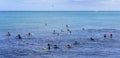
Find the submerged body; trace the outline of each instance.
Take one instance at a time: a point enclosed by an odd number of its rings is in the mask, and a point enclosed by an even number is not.
[[[19,34],[15,37],[18,39],[22,39],[21,35]]]
[[[11,36],[10,32],[9,32],[5,35],[7,36]]]

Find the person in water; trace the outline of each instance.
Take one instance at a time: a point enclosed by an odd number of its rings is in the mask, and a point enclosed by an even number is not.
[[[50,50],[51,49],[51,45],[49,43],[47,44],[48,48],[46,49]]]
[[[112,38],[112,36],[114,35],[110,34],[110,38]]]
[[[67,28],[70,26],[66,25],[66,29]]]
[[[67,29],[67,32],[71,31],[69,30],[71,29]]]
[[[74,48],[70,45],[67,45],[66,48]]]
[[[49,24],[45,23],[45,27],[46,26]]]
[[[57,31],[53,30],[52,34],[56,34],[56,32]]]
[[[75,45],[79,45],[81,43],[77,41],[74,42]]]
[[[91,37],[90,40],[92,41],[96,41]]]
[[[104,34],[104,38],[108,37],[106,35],[106,34]]]
[[[69,31],[70,35],[72,32],[73,31]]]
[[[61,36],[59,35],[61,34],[57,33],[58,36]]]
[[[65,32],[62,30],[61,28],[61,32]]]
[[[86,28],[82,28],[83,32],[85,29]]]
[[[21,35],[19,34],[15,37],[18,39],[22,39]]]
[[[73,32],[69,30],[71,29],[67,29],[67,32],[71,34]]]
[[[25,35],[29,36],[33,36],[32,35],[31,33],[29,33]]]
[[[11,34],[9,32],[5,35],[7,36],[11,36]]]
[[[58,49],[60,48],[56,45],[54,45],[54,49]]]

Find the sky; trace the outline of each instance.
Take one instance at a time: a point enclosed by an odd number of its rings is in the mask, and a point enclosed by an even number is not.
[[[0,11],[120,11],[120,0],[0,0]]]

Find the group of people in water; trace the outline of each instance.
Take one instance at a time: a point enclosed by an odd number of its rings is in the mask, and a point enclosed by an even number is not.
[[[109,34],[109,37],[112,38],[114,36],[111,34]],[[107,38],[107,34],[104,34],[104,38]]]
[[[46,49],[50,50],[51,48],[51,46],[48,42],[47,46],[49,47]],[[54,45],[54,49],[58,49],[60,48],[56,45]]]
[[[71,33],[70,34],[72,33],[71,30],[70,30],[68,25],[66,25],[66,29],[67,33]],[[52,34],[57,34],[59,37],[60,33],[57,33],[56,30],[53,30]],[[62,28],[61,31],[61,32],[65,32]]]
[[[74,44],[75,45],[79,45],[82,44],[78,41],[75,41]],[[69,45],[64,46],[69,49],[74,47],[72,47],[72,46],[68,44]],[[50,44],[46,45],[48,46],[47,49],[50,50],[51,49],[51,45]],[[55,49],[59,49],[60,48],[56,45],[55,44],[53,48]],[[95,39],[91,37],[90,39],[91,41],[95,41]],[[109,34],[109,37],[112,38],[114,36],[111,34]],[[106,36],[108,35],[104,34],[104,38],[108,37]]]
[[[108,37],[111,38],[114,36],[111,34],[110,33]],[[95,39],[91,37],[90,39],[91,41],[95,41]],[[107,34],[103,34],[105,35],[102,37],[107,38]]]
[[[75,41],[74,44],[75,45],[80,45],[81,43],[79,41]],[[69,49],[74,47],[72,47],[72,46],[68,44],[69,45],[64,46]],[[47,47],[48,45],[47,49],[50,50],[51,48],[51,46],[48,42],[48,44]],[[55,49],[59,49],[60,48],[56,45],[55,44],[53,48]],[[109,38],[112,38],[114,36],[111,34],[109,34]],[[95,39],[91,37],[90,40],[91,41],[95,41]],[[108,37],[106,36],[108,35],[104,34],[104,38]]]
[[[21,35],[19,33],[16,37],[16,39],[22,39]],[[10,32],[7,32],[6,36],[9,36],[7,37],[11,36]],[[31,35],[33,34],[30,33],[26,34],[26,36],[33,36]]]
[[[44,50],[49,49],[47,50],[51,50],[51,47],[53,46],[54,49],[57,50],[55,49],[60,49],[60,47],[59,46],[55,44],[55,45],[51,45],[51,44],[48,43],[47,46],[47,48],[41,48]],[[64,46],[69,49],[72,48],[73,48],[69,43],[68,45]],[[75,40],[74,45],[80,45],[80,42],[76,41]]]
[[[67,32],[71,34],[71,32],[68,25],[66,25],[67,31]],[[78,41],[75,41],[74,44],[75,45],[77,45],[82,44]],[[69,45],[64,46],[67,48],[74,48],[72,46],[68,44]],[[48,46],[48,50],[52,49],[51,48],[51,45],[50,44],[46,45]],[[95,41],[96,39],[91,37],[90,40],[91,41]],[[54,45],[54,49],[58,49],[59,47],[56,45]],[[110,33],[108,37],[111,38],[114,36],[111,34]],[[107,38],[107,34],[103,34],[105,35],[102,37]],[[56,34],[56,32],[57,31],[53,30],[53,34]],[[83,31],[86,29],[82,28]],[[64,32],[62,29],[61,32]]]
[[[71,30],[70,30],[68,25],[66,25],[67,32],[71,34],[72,33]],[[21,35],[19,34],[15,37],[18,39],[22,39]],[[57,30],[53,30],[52,34],[54,34],[61,35],[55,31]],[[11,36],[11,33],[10,32],[7,32],[6,36],[9,36],[7,37]],[[31,35],[33,34],[30,33],[26,34],[26,36],[33,36]],[[65,31],[61,29],[61,32],[63,32]],[[47,24],[44,25],[47,26]]]
[[[50,50],[52,46],[53,46],[54,49],[59,49],[60,47],[59,46],[55,44],[55,45],[52,45],[48,43],[47,46],[47,48],[43,48],[43,50],[47,50],[46,49]],[[107,38],[107,35],[110,39],[111,38],[114,36],[112,34],[106,35],[108,34],[104,34],[104,36],[102,37]],[[66,31],[71,34],[72,33],[71,30],[70,30],[68,25],[66,25]],[[16,39],[22,39],[21,35],[19,33],[16,37]],[[72,48],[73,48],[69,43],[68,45],[64,46],[69,49]],[[75,45],[79,45],[82,44],[78,41],[75,41],[74,44]],[[55,31],[57,30],[53,30],[52,34],[54,34],[61,35]],[[11,36],[11,33],[9,32],[7,32],[6,36]],[[26,36],[33,36],[31,35],[33,34],[30,33],[26,34]],[[90,39],[91,41],[95,41],[95,39],[91,37]],[[65,32],[65,31],[61,29],[61,32]],[[86,30],[84,28],[81,30]],[[47,26],[47,24],[44,25]]]

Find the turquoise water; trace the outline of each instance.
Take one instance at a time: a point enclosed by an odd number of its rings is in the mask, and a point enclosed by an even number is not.
[[[119,58],[120,56],[120,38],[120,22],[120,12],[78,12],[67,12],[60,11],[56,12],[0,12],[0,58]],[[42,48],[47,47],[47,45],[49,42],[52,46],[53,48],[53,45],[56,44],[61,48],[57,50],[55,50],[52,48],[50,51],[46,50],[43,51]],[[72,32],[70,35],[67,31],[66,33],[66,24],[70,25],[69,26],[69,28]],[[51,33],[54,29],[55,30],[60,34],[60,36],[51,34]],[[72,49],[68,49],[64,47],[68,44],[69,44],[73,46],[73,48]],[[21,34],[22,38],[23,39],[17,39],[15,38],[17,34]],[[82,43],[79,45],[73,45],[74,41],[78,41]],[[28,32],[32,33],[32,36],[30,38],[26,36],[26,33],[30,33]],[[8,32],[10,32],[12,36],[8,37],[4,35]],[[109,34],[112,33],[113,35],[113,39],[109,38]],[[90,41],[90,37],[96,38],[95,39],[95,41]],[[107,34],[107,38],[103,38],[103,34]],[[60,32],[61,29],[65,30],[63,31],[65,32]],[[82,28],[85,28],[85,30],[82,30]],[[46,27],[45,24],[48,24]]]
[[[13,32],[19,31],[20,32],[21,30],[26,31],[40,29],[36,31],[39,31],[44,29],[44,26],[42,26],[46,23],[48,24],[50,28],[49,29],[49,30],[54,29],[60,29],[64,28],[66,24],[70,25],[72,29],[79,29],[83,28],[90,29],[120,29],[120,22],[119,24],[120,18],[120,12],[76,12],[78,11],[74,12],[67,12],[59,11],[61,12],[57,11],[59,12],[55,11],[57,12],[0,12],[0,31],[1,33],[4,32],[8,31]]]

